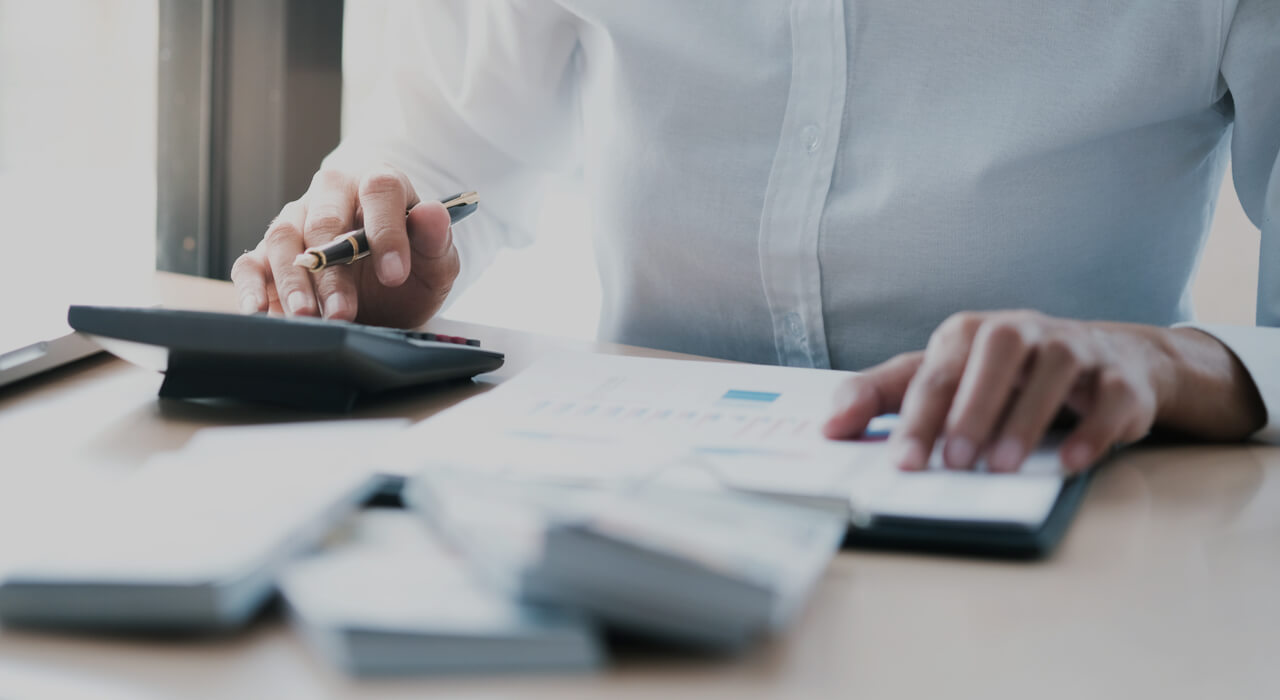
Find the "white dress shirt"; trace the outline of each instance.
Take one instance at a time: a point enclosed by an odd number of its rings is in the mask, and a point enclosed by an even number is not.
[[[971,0],[961,3],[936,0],[434,0],[392,3],[381,82],[328,163],[352,168],[385,161],[405,171],[425,196],[468,188],[485,193],[481,212],[456,238],[464,268],[459,289],[478,274],[501,246],[526,244],[544,176],[580,170],[586,183],[603,292],[602,339],[762,363],[859,369],[921,346],[941,320],[960,310],[1033,308],[1055,316],[1168,325],[1192,322],[1189,285],[1229,159],[1241,203],[1262,232],[1256,328],[1204,327],[1235,351],[1261,389],[1270,417],[1259,438],[1280,439],[1280,328],[1280,293],[1280,0]]]

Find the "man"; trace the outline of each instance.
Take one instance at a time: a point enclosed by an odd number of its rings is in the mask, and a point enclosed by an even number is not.
[[[895,458],[903,469],[920,469],[937,443],[949,468],[970,468],[984,455],[994,470],[1014,470],[1063,408],[1081,418],[1061,449],[1068,468],[1084,469],[1113,444],[1136,440],[1156,426],[1214,440],[1280,439],[1280,333],[1278,329],[1177,326],[1190,320],[1188,284],[1229,155],[1241,202],[1263,232],[1258,301],[1258,325],[1280,325],[1280,0],[976,0],[614,1],[608,0],[441,0],[393,6],[383,76],[367,120],[332,154],[304,197],[286,206],[256,249],[238,260],[232,274],[244,308],[402,326],[422,324],[482,269],[498,247],[525,241],[541,174],[582,168],[592,205],[603,294],[602,338],[755,362],[860,369],[826,428],[829,437],[855,437],[877,413],[899,411]],[[312,276],[291,264],[295,255],[362,222],[370,234],[373,261]],[[434,196],[467,187],[485,193],[483,212],[456,241]]]

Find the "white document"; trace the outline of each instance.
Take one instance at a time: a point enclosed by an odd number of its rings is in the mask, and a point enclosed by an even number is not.
[[[832,441],[820,434],[838,388],[851,374],[846,372],[753,365],[567,353],[548,357],[488,393],[460,404],[406,431],[393,459],[401,462],[388,470],[443,464],[521,479],[578,483],[618,480],[650,480],[694,486],[703,482],[869,515],[1039,524],[1049,513],[1063,484],[1061,465],[1050,446],[1034,453],[1021,473],[1011,475],[945,471],[936,451],[928,472],[902,473],[888,465],[883,441]],[[872,425],[872,432],[883,435],[892,419],[885,418]]]
[[[284,423],[210,427],[198,430],[183,447],[184,454],[222,455],[240,458],[247,458],[263,451],[295,450],[304,451],[317,451],[326,455],[343,454],[353,461],[383,463],[375,455],[411,425],[410,420],[399,418],[377,419],[306,421]]]

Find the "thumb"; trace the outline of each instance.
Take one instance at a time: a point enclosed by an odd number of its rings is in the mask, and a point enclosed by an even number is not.
[[[453,242],[449,213],[440,202],[428,201],[417,205],[408,213],[407,230],[410,242],[411,260],[411,278],[422,286],[442,297],[450,290],[459,272],[459,257]]]
[[[863,433],[872,419],[881,414],[896,412],[900,407],[908,385],[918,369],[924,357],[923,351],[899,355],[849,379],[837,393],[832,414],[823,430],[825,437],[836,439],[856,438]]]

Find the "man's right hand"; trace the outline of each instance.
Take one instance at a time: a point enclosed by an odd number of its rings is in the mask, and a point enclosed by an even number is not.
[[[452,239],[449,214],[440,202],[420,200],[405,174],[386,166],[362,175],[334,170],[318,171],[304,197],[285,205],[255,249],[239,256],[230,273],[245,314],[266,311],[291,315],[313,316],[406,328],[418,327],[439,310],[459,273],[459,257]],[[294,258],[306,248],[323,244],[362,225],[366,229],[372,256],[352,264],[326,268],[316,274],[294,264]]]

